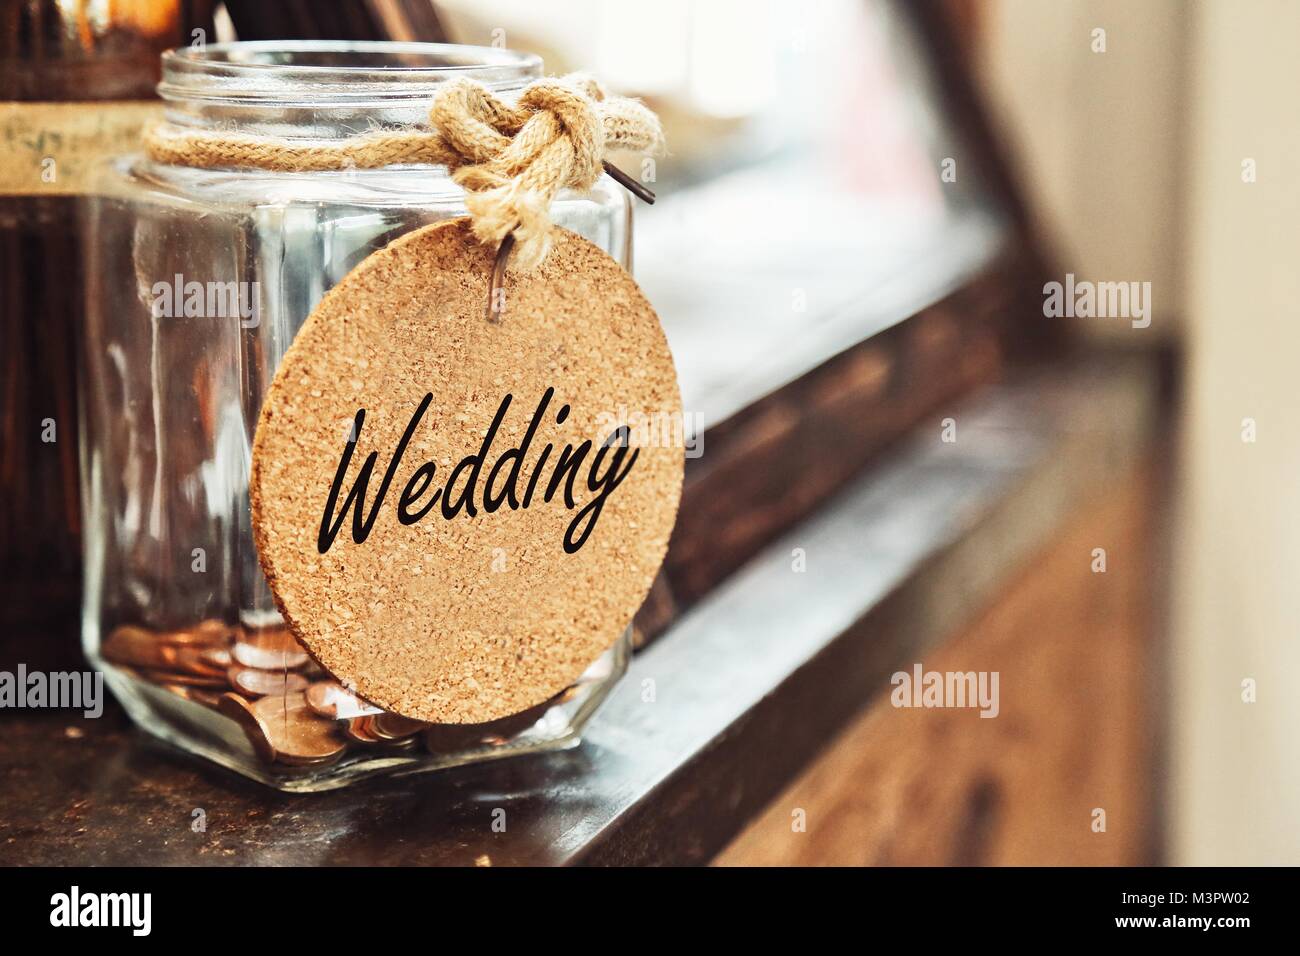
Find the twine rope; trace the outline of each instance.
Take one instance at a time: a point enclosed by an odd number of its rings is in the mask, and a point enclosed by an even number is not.
[[[575,74],[535,81],[523,90],[516,105],[505,103],[479,83],[466,79],[452,80],[434,96],[429,113],[430,126],[380,131],[353,136],[339,142],[296,141],[217,130],[175,130],[160,124],[145,132],[146,153],[155,162],[199,168],[253,168],[277,171],[310,172],[411,164],[443,165],[451,171],[452,179],[466,191],[473,232],[480,241],[495,246],[513,232],[515,238],[514,267],[530,271],[545,258],[551,244],[550,205],[562,187],[587,192],[600,177],[606,152],[617,149],[652,151],[662,148],[662,132],[656,115],[637,100],[609,94],[590,76]]]

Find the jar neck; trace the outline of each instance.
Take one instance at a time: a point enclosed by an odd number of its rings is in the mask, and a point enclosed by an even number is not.
[[[378,128],[426,124],[431,99],[442,85],[456,78],[471,78],[507,99],[542,74],[542,60],[535,55],[493,48],[447,44],[329,41],[254,41],[175,49],[163,55],[163,78],[157,90],[166,103],[165,121],[181,129],[220,129],[249,134],[294,139],[337,140]]]

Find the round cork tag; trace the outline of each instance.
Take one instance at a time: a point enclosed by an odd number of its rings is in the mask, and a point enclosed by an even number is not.
[[[480,723],[524,711],[562,691],[617,639],[644,599],[666,551],[680,496],[684,462],[679,392],[674,367],[658,318],[628,273],[589,241],[561,229],[545,262],[529,275],[506,271],[504,313],[492,322],[485,315],[493,256],[460,219],[416,230],[367,258],[320,301],[288,349],[266,396],[254,442],[251,482],[253,529],[263,569],[292,631],[322,666],[376,705],[410,718],[441,723]]]

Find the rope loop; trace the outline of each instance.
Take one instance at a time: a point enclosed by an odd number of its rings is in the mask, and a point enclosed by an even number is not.
[[[292,141],[217,130],[174,131],[160,124],[146,132],[145,147],[150,158],[160,163],[205,168],[250,168],[302,172],[422,164],[444,165],[467,194],[467,206],[477,239],[496,246],[508,235],[515,235],[514,266],[527,272],[543,260],[551,245],[550,206],[561,188],[588,191],[600,178],[605,155],[611,150],[655,151],[662,148],[662,132],[656,115],[637,100],[607,94],[596,80],[583,74],[537,80],[523,90],[516,104],[507,103],[480,84],[467,79],[452,80],[436,93],[429,110],[430,127],[387,130],[354,136],[340,142]]]

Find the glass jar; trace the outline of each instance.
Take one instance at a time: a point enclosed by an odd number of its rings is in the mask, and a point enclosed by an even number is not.
[[[252,440],[265,390],[294,335],[321,297],[367,256],[413,228],[465,214],[464,195],[440,166],[300,173],[171,167],[136,156],[115,160],[88,211],[88,287],[82,350],[82,486],[85,527],[84,645],[133,719],[154,734],[255,779],[286,790],[320,791],[375,773],[413,772],[576,743],[579,729],[626,667],[630,628],[569,690],[527,713],[484,725],[423,725],[376,710],[317,668],[285,628],[261,572],[251,533],[248,482]],[[336,140],[377,127],[426,123],[430,97],[451,77],[473,78],[507,99],[542,72],[538,57],[495,49],[435,44],[264,41],[216,45],[164,54],[161,93],[169,125],[295,139]],[[630,265],[630,200],[606,177],[588,195],[561,194],[552,208],[552,220],[594,242],[626,267]],[[194,289],[204,304],[182,309]]]

